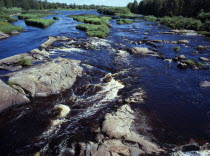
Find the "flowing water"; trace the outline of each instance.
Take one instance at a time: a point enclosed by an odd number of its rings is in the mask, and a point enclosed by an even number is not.
[[[27,155],[40,151],[45,155],[64,155],[72,150],[70,149],[72,142],[78,142],[94,139],[90,131],[99,124],[105,114],[116,107],[116,102],[118,97],[128,97],[131,91],[137,89],[142,88],[146,93],[147,98],[144,104],[133,106],[137,109],[140,109],[147,113],[153,126],[154,135],[162,142],[177,144],[193,140],[204,142],[210,139],[210,88],[200,88],[199,83],[205,80],[210,81],[210,70],[191,70],[193,69],[180,70],[173,61],[164,61],[152,56],[142,57],[131,55],[127,53],[119,54],[112,48],[119,49],[123,47],[150,47],[144,44],[140,45],[133,44],[128,41],[137,41],[147,37],[152,40],[158,39],[172,41],[187,39],[191,42],[187,45],[178,45],[182,48],[178,55],[184,54],[187,58],[198,60],[200,56],[210,57],[210,51],[206,50],[196,56],[191,53],[199,45],[209,45],[209,37],[178,35],[163,35],[159,33],[171,30],[167,27],[142,20],[131,25],[117,25],[115,20],[110,21],[113,26],[110,30],[110,35],[105,39],[93,44],[104,44],[104,48],[92,50],[77,50],[59,49],[55,48],[51,49],[54,58],[64,53],[66,58],[81,60],[87,74],[76,82],[72,89],[58,95],[54,95],[46,98],[36,98],[29,104],[11,108],[5,111],[0,114],[0,147],[1,155]],[[60,20],[47,28],[43,29],[28,26],[27,27],[21,19],[13,24],[23,26],[26,31],[17,36],[13,36],[5,40],[0,41],[0,59],[2,59],[16,54],[23,53],[38,47],[42,43],[47,40],[47,36],[62,36],[73,37],[84,41],[88,40],[84,32],[78,30],[74,27],[79,23],[70,18],[65,15],[76,14],[99,14],[95,11],[59,11]],[[53,111],[54,105],[63,104],[67,106],[71,109],[70,114],[61,118],[57,118],[53,116]],[[165,46],[156,48],[162,53],[168,58],[173,58],[176,54],[172,48],[178,46],[170,44],[159,44]],[[0,71],[1,74],[6,72]],[[148,35],[143,33],[148,32]]]

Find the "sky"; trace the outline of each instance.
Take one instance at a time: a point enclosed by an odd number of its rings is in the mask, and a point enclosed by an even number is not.
[[[115,6],[128,6],[126,5],[130,2],[133,2],[133,0],[48,0],[48,2],[57,2],[71,4],[75,3],[78,4],[82,5],[85,4],[89,5],[90,4],[100,5]]]

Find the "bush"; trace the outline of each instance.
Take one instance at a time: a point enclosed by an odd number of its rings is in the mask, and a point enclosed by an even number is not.
[[[88,36],[103,38],[107,36],[109,32],[109,29],[107,25],[100,25],[84,24],[80,24],[76,26],[76,28],[81,30],[86,31]]]
[[[109,15],[122,15],[131,14],[130,10],[126,7],[103,7],[101,8],[100,8],[96,11],[99,13]]]
[[[2,21],[13,22],[19,20],[15,18],[7,15],[0,15],[0,20]]]
[[[165,16],[167,17],[159,18],[161,24],[162,24],[166,25],[175,29],[185,29],[200,30],[202,28],[202,24],[200,20],[198,20],[191,18],[186,18],[181,16],[177,16],[171,17]]]
[[[53,17],[54,20],[59,20],[59,17]]]
[[[196,18],[204,22],[208,20],[210,20],[210,12],[206,13],[202,12],[201,13],[200,12]]]
[[[34,18],[36,19],[29,19],[25,20],[25,22],[27,25],[34,26],[42,28],[44,28],[54,23],[54,21],[50,19]]]
[[[3,15],[8,15],[20,13],[22,12],[22,9],[20,8],[15,7],[11,8],[1,8],[0,10],[0,14]]]
[[[144,18],[146,21],[155,22],[157,21],[157,17],[153,16],[144,16]]]
[[[10,24],[10,23],[3,21],[1,21],[0,24],[0,31],[4,33],[10,33],[15,30],[21,32],[19,31],[23,31],[23,27],[19,26],[15,26]]]
[[[176,46],[178,47],[174,47],[173,49],[175,52],[179,52],[180,50],[180,46]]]
[[[24,66],[31,66],[32,64],[31,60],[27,58],[24,58],[20,59],[17,63],[18,65],[26,67]]]
[[[121,25],[124,24],[132,24],[132,21],[128,19],[118,19],[116,22],[116,23]]]

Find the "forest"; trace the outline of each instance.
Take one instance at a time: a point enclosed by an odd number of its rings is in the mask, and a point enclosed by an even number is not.
[[[21,8],[25,10],[34,9],[38,10],[49,9],[82,9],[97,9],[103,6],[95,5],[80,5],[72,4],[68,5],[65,3],[53,3],[47,2],[47,0],[42,1],[40,0],[0,0],[0,8],[12,8],[16,7],[17,8]]]
[[[134,13],[138,13],[146,15],[152,15],[160,17],[165,16],[177,16],[181,15],[187,17],[195,17],[201,12],[210,12],[210,0],[143,0],[139,3],[135,0],[132,4],[132,2],[127,5],[128,8]]]

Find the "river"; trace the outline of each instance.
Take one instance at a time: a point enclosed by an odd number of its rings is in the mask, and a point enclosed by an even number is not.
[[[92,135],[86,135],[94,125],[100,121],[105,113],[110,111],[114,106],[114,100],[117,96],[106,99],[107,94],[115,95],[116,91],[122,96],[126,96],[131,89],[142,88],[146,93],[147,98],[145,104],[135,105],[135,109],[140,109],[146,112],[150,117],[150,122],[154,127],[153,132],[160,141],[173,144],[181,144],[185,140],[191,139],[203,142],[210,140],[210,88],[203,88],[199,87],[199,83],[206,80],[210,82],[210,75],[209,70],[194,70],[190,69],[182,70],[176,67],[176,63],[169,61],[164,61],[153,56],[145,57],[141,57],[129,55],[119,59],[114,53],[104,50],[94,51],[84,51],[72,53],[67,53],[66,58],[81,60],[84,63],[94,67],[93,71],[86,80],[93,85],[101,85],[100,79],[109,73],[115,74],[123,71],[127,71],[123,74],[119,74],[118,78],[130,87],[123,88],[120,84],[113,82],[102,87],[101,92],[85,94],[81,87],[83,82],[78,81],[74,88],[60,95],[52,96],[48,98],[42,98],[34,99],[31,104],[15,108],[0,114],[0,151],[6,155],[8,154],[27,155],[42,149],[46,155],[52,155],[52,152],[59,151],[60,147],[65,148],[70,141],[68,140],[81,141],[91,139]],[[127,42],[128,40],[135,41],[141,40],[148,36],[150,40],[165,40],[169,41],[186,40],[191,42],[187,45],[179,45],[181,48],[179,55],[184,54],[187,58],[198,60],[202,56],[210,58],[210,51],[207,50],[200,54],[194,55],[191,52],[196,50],[194,48],[200,45],[209,45],[209,37],[166,34],[160,34],[160,32],[168,32],[170,28],[142,20],[133,24],[135,28],[131,25],[117,25],[115,20],[111,20],[110,35],[106,38],[113,47],[119,48],[120,44],[130,47],[142,46],[152,48],[145,44],[137,45]],[[90,11],[57,11],[61,14],[57,15],[60,19],[47,28],[41,29],[25,25],[24,21],[20,20],[12,24],[23,26],[25,31],[19,35],[0,41],[0,59],[21,53],[25,53],[37,47],[46,40],[48,36],[64,36],[78,38],[87,38],[85,32],[79,31],[74,27],[79,23],[65,15],[86,14],[99,14],[95,11]],[[74,94],[82,99],[77,103],[70,102],[72,111],[70,117],[62,125],[49,132],[49,116],[52,105],[60,103],[66,103],[66,99]],[[165,46],[156,48],[168,58],[173,58],[176,54],[172,48],[178,45],[162,44]],[[60,53],[64,53],[63,51],[55,50],[56,54],[52,57],[58,57]],[[5,73],[5,71],[0,71],[0,74]],[[54,16],[49,16],[48,19]],[[99,107],[96,106],[100,103]]]

